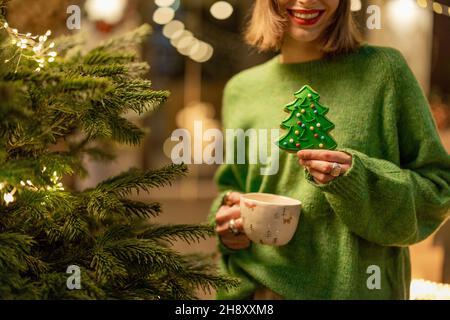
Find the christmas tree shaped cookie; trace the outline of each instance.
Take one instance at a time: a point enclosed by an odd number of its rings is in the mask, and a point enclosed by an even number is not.
[[[294,95],[296,99],[291,103],[285,106],[284,110],[291,114],[288,118],[282,122],[281,127],[288,130],[286,134],[279,138],[277,145],[284,150],[291,152],[295,152],[306,149],[326,149],[331,150],[336,149],[337,144],[328,132],[335,128],[334,124],[324,116],[330,110],[319,103],[320,95],[306,84],[297,92]]]

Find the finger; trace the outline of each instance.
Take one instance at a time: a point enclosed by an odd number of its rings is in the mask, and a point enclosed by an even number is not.
[[[306,160],[300,159],[299,161],[301,165],[305,166],[306,167],[311,168],[317,171],[319,171],[326,174],[330,174],[332,170],[333,166],[333,162],[330,162],[318,160]],[[345,173],[349,168],[350,166],[346,164],[341,164],[341,169],[340,173],[341,175]]]
[[[324,184],[325,184],[329,182],[335,178],[335,177],[332,176],[316,170],[311,168],[309,168],[309,171],[316,181],[317,182]]]
[[[331,172],[333,163],[324,161],[316,160],[305,160],[301,159],[299,160],[300,164],[304,166],[326,174],[328,174]]]
[[[241,215],[239,206],[235,205],[236,206],[229,207],[225,207],[225,209],[220,209],[216,215],[215,221],[217,225],[220,225],[225,223],[231,219],[236,219],[240,218]]]
[[[241,193],[237,192],[231,192],[226,196],[226,200],[225,203],[229,206],[231,206],[235,204],[239,204],[240,202]]]
[[[352,156],[346,153],[338,151],[324,150],[319,150],[309,149],[307,150],[302,150],[296,153],[299,159],[307,160],[319,160],[331,162],[337,162],[343,164],[347,164],[351,163]]]
[[[229,229],[229,219],[227,222],[220,224],[217,225],[215,230],[216,230],[217,233],[221,235],[228,233],[234,235]],[[243,229],[243,227],[242,218],[240,218],[235,220],[235,225],[238,231],[240,232],[244,232]]]
[[[221,236],[221,240],[224,245],[229,248],[235,250],[245,249],[245,248],[249,247],[249,246],[251,242],[246,235],[240,235],[236,236]]]
[[[236,244],[246,242],[250,240],[247,236],[246,234],[232,235],[234,234],[229,233],[228,234],[222,235],[220,235],[220,240],[221,238],[222,242],[232,243]]]

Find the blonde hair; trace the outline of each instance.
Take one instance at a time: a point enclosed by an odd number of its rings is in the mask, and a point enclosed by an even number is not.
[[[284,8],[290,0],[255,0],[255,2],[250,20],[245,33],[245,39],[247,43],[259,49],[259,51],[276,50],[280,50],[288,22],[285,9]],[[338,7],[330,23],[324,31],[322,37],[323,46],[322,51],[328,55],[350,52],[356,50],[361,43],[361,39],[352,15],[350,8],[351,4],[349,0],[340,0]]]

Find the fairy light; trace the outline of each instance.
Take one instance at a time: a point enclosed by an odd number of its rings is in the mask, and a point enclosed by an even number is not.
[[[167,24],[173,20],[175,16],[175,10],[170,7],[160,7],[154,12],[153,17],[153,21],[158,24],[162,25],[166,25]]]
[[[7,193],[6,192],[3,196],[3,199],[5,202],[7,206],[11,203],[15,201],[14,194],[15,194],[17,190],[18,189],[14,188],[13,189],[11,192]]]
[[[362,9],[362,5],[361,0],[351,0],[351,11],[360,11]]]
[[[442,14],[443,13],[443,9],[441,4],[437,2],[434,2],[432,6],[434,12],[438,14]]]
[[[40,36],[29,33],[24,34],[19,32],[16,28],[11,28],[7,22],[2,23],[4,24],[0,24],[0,29],[5,29],[11,39],[11,44],[16,46],[16,50],[11,58],[5,60],[4,62],[8,63],[17,58],[15,73],[17,73],[18,67],[22,58],[36,62],[37,66],[34,72],[40,72],[46,65],[48,63],[54,62],[57,55],[56,51],[52,50],[55,46],[54,41],[47,45],[48,37],[52,34],[49,29],[45,34]]]
[[[227,19],[232,15],[234,10],[232,5],[229,2],[225,1],[216,1],[210,8],[210,12],[213,17],[219,20],[223,20]]]
[[[160,7],[167,7],[172,6],[175,2],[175,0],[155,0],[155,4]]]
[[[450,285],[446,284],[437,283],[426,280],[420,279],[414,279],[411,281],[410,292],[410,300],[450,300]]]
[[[49,177],[50,181],[52,182],[51,185],[39,186],[35,186],[31,180],[32,179],[25,179],[20,181],[17,187],[11,185],[6,181],[0,183],[0,191],[8,187],[8,186],[13,187],[12,191],[3,193],[3,201],[8,205],[16,200],[14,194],[20,189],[35,191],[64,191],[65,189],[63,183],[60,181],[62,177],[58,173],[57,171],[53,171],[53,172]],[[44,173],[48,168],[44,166],[41,172]]]
[[[126,9],[128,4],[128,0],[87,0],[85,3],[85,8],[89,18],[94,21],[103,21],[109,24],[114,25],[120,22],[123,18]]]
[[[416,0],[418,6],[419,6],[424,9],[428,9],[433,10],[433,12],[437,14],[442,15],[450,16],[450,6],[448,6],[437,1],[427,0]]]
[[[185,29],[184,23],[178,20],[174,20],[176,11],[180,1],[178,0],[155,0],[155,3],[158,7],[153,14],[153,21],[158,24],[163,26],[162,30],[162,34],[169,40],[171,45],[182,55],[187,56],[194,61],[201,63],[207,62],[213,55],[214,51],[213,47],[209,44],[196,38],[192,32]],[[211,14],[218,19],[227,19],[233,12],[233,7],[225,1],[218,1],[211,8]]]

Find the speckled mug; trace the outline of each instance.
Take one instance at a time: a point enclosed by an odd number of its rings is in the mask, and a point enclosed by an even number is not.
[[[243,220],[243,227],[245,232],[249,239],[256,243],[260,244],[276,246],[282,246],[288,243],[294,235],[298,225],[301,208],[301,201],[288,197],[264,193],[248,193],[241,196],[240,203],[241,216]]]

